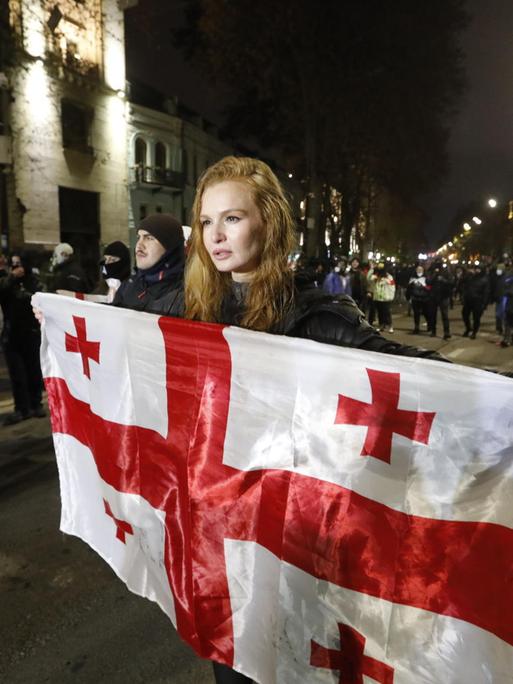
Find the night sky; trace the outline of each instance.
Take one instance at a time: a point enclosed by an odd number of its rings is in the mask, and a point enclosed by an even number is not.
[[[462,46],[465,53],[468,89],[462,100],[459,113],[453,122],[449,150],[451,173],[424,207],[432,219],[426,231],[433,249],[443,242],[451,220],[461,206],[474,201],[485,203],[488,197],[495,196],[502,204],[513,198],[513,0],[468,0],[467,5],[472,19],[462,38]],[[128,78],[136,78],[164,91],[175,94],[180,100],[214,122],[222,122],[221,112],[226,99],[223,93],[187,63],[180,52],[174,48],[171,28],[180,24],[184,2],[165,2],[166,9],[157,40],[148,38],[140,23],[141,14],[148,5],[159,4],[159,0],[141,0],[139,6],[127,12],[127,60]]]
[[[474,17],[462,40],[466,58],[468,89],[463,99],[460,112],[453,125],[449,150],[451,166],[451,173],[441,190],[433,199],[430,209],[433,217],[430,228],[430,234],[443,236],[446,228],[460,206],[474,201],[486,203],[487,198],[493,196],[503,203],[513,199],[513,0],[469,0],[468,8]],[[433,246],[440,246],[434,239]]]

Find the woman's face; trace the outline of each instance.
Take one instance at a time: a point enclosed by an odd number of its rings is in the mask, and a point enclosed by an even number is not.
[[[242,282],[251,280],[259,264],[263,246],[263,236],[264,226],[260,212],[253,199],[250,191],[243,182],[233,181],[224,181],[208,187],[203,194],[201,206],[200,220],[203,227],[203,243],[217,269],[222,272],[230,272],[234,280]]]

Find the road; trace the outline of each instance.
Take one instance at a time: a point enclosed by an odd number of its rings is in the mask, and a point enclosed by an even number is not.
[[[48,419],[33,419],[14,426],[0,428],[0,604],[2,608],[0,623],[0,683],[21,684],[47,682],[89,684],[93,682],[163,684],[208,684],[213,682],[210,664],[196,657],[178,637],[170,622],[155,604],[130,594],[105,563],[80,540],[59,533],[59,490]],[[413,326],[404,306],[394,309],[394,333],[386,336],[401,342],[437,349],[456,362],[489,369],[513,371],[513,348],[503,349],[497,346],[492,309],[487,310],[482,331],[475,341],[461,337],[462,327],[459,317],[459,307],[451,312],[453,338],[448,341],[423,335],[415,336],[408,334]],[[6,412],[10,407],[4,385],[0,400],[0,411]]]

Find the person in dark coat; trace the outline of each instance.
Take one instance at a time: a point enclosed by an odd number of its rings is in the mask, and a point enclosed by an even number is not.
[[[51,276],[48,282],[48,292],[57,292],[57,290],[66,290],[81,293],[85,293],[90,291],[90,284],[84,270],[75,257],[73,247],[67,243],[60,243],[55,247],[51,261]]]
[[[505,276],[503,286],[503,292],[501,304],[504,336],[500,343],[500,347],[510,347],[513,341],[513,264],[509,263],[505,264]]]
[[[351,295],[358,307],[365,313],[367,305],[367,279],[361,268],[360,260],[355,257],[351,260],[350,269],[348,273],[351,285]]]
[[[32,271],[29,255],[14,253],[11,258],[10,271],[0,278],[0,303],[2,307],[4,321],[1,340],[9,374],[14,400],[14,412],[6,417],[4,424],[14,424],[31,417],[45,417],[45,412],[42,403],[42,394],[43,384],[39,356],[40,340],[40,329],[32,311],[31,298],[34,293],[43,290],[42,283]]]
[[[451,297],[454,286],[454,282],[448,269],[446,269],[441,261],[435,260],[428,271],[426,279],[426,284],[429,288],[430,328],[431,336],[436,337],[438,310],[440,310],[443,325],[444,339],[450,339],[451,335],[450,331],[449,314],[449,310]]]
[[[176,218],[169,214],[161,213],[150,215],[142,220],[137,231],[138,238],[135,249],[136,272],[121,284],[117,291],[112,304],[116,306],[163,315],[180,315],[183,311],[183,274],[185,262],[184,237],[182,226]]]
[[[420,334],[420,320],[421,314],[424,315],[426,321],[429,327],[431,319],[431,314],[429,306],[429,287],[426,282],[426,278],[423,266],[419,264],[416,268],[415,274],[409,280],[406,290],[406,299],[411,302],[413,311],[414,327],[412,334]]]
[[[105,247],[104,254],[100,262],[100,267],[101,275],[108,289],[107,295],[109,304],[113,301],[116,293],[122,283],[130,277],[131,271],[131,267],[130,250],[122,241],[115,241]]]
[[[463,299],[462,316],[465,326],[465,330],[463,336],[475,339],[480,327],[481,316],[484,311],[489,300],[490,287],[488,275],[482,268],[480,264],[475,263],[473,268],[468,269],[462,285],[463,293]]]
[[[490,299],[495,305],[496,333],[503,335],[503,323],[504,313],[502,303],[503,303],[504,289],[506,274],[505,264],[502,262],[498,262],[492,269],[489,276],[490,286]]]

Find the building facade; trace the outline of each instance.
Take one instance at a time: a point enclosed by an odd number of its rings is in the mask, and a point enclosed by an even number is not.
[[[1,69],[4,97],[2,136],[0,144],[0,162],[3,166],[3,199],[0,216],[4,247],[14,248],[20,245],[37,246],[47,249],[62,241],[72,243],[84,262],[97,261],[101,243],[128,238],[127,153],[127,107],[125,93],[124,22],[116,0],[90,0],[86,3],[72,0],[8,0],[3,27],[8,36],[8,48],[3,48]]]
[[[133,94],[129,105],[128,128],[128,170],[130,243],[134,245],[137,225],[147,215],[153,213],[172,213],[185,225],[189,224],[196,183],[202,172],[213,162],[229,154],[233,154],[233,149],[220,140],[216,128],[191,111],[180,105],[176,101],[148,88],[134,85],[131,89]]]

